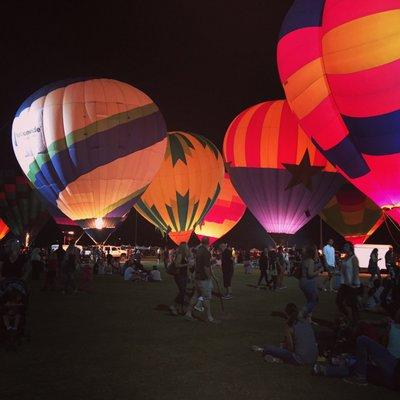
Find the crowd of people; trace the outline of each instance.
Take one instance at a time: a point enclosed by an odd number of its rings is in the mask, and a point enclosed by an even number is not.
[[[368,382],[385,386],[392,389],[400,389],[400,273],[392,247],[384,255],[387,273],[384,278],[378,267],[379,256],[377,248],[372,251],[368,268],[370,279],[361,279],[359,261],[350,242],[345,243],[340,252],[335,250],[333,239],[329,240],[320,253],[316,246],[308,246],[303,249],[286,249],[281,246],[265,249],[260,254],[233,250],[226,244],[222,244],[218,250],[209,248],[208,238],[203,238],[199,246],[190,250],[186,243],[181,243],[177,250],[164,251],[164,260],[167,272],[173,275],[178,291],[170,310],[173,315],[181,315],[189,321],[194,321],[193,312],[205,312],[207,322],[218,322],[213,316],[211,308],[213,281],[217,284],[212,266],[221,265],[224,293],[219,293],[224,300],[233,298],[231,286],[235,262],[241,260],[247,273],[248,263],[252,271],[257,264],[260,272],[256,287],[260,288],[263,283],[273,292],[287,288],[284,284],[285,276],[298,279],[298,286],[304,297],[304,305],[299,308],[294,302],[286,305],[284,312],[272,313],[286,319],[283,342],[278,345],[252,346],[253,351],[262,353],[264,360],[271,363],[289,363],[295,365],[311,365],[313,374],[328,377],[342,377],[349,383],[364,385]],[[314,317],[322,291],[330,293],[337,308],[337,317],[332,321]],[[364,312],[374,312],[378,317],[370,321]]]
[[[301,254],[294,252],[292,273],[299,281],[299,287],[305,298],[305,305],[300,309],[293,303],[288,304],[282,313],[273,313],[286,318],[284,342],[279,345],[253,346],[253,350],[262,353],[265,361],[275,363],[288,363],[296,365],[312,365],[313,374],[328,377],[343,377],[346,382],[365,386],[368,382],[385,386],[392,389],[400,389],[400,270],[396,265],[393,249],[389,249],[385,255],[387,275],[384,279],[378,267],[378,248],[372,251],[368,268],[370,278],[364,281],[361,279],[359,261],[350,242],[345,243],[341,253],[335,252],[333,240],[329,240],[320,255],[316,246],[307,246]],[[276,254],[282,251],[265,250],[259,259],[260,269],[259,286],[263,279],[274,289],[278,288],[278,272],[268,274],[272,263],[278,263],[278,271],[283,265],[282,260],[276,261]],[[313,313],[318,305],[319,296],[322,291],[329,291],[334,294],[337,308],[337,318],[333,321],[314,318]],[[364,311],[373,312],[382,317],[371,320],[360,314]],[[326,270],[326,277],[322,279],[321,274]]]
[[[272,313],[285,319],[284,341],[278,345],[268,344],[264,346],[254,345],[251,349],[261,353],[265,361],[272,363],[289,363],[295,365],[311,365],[313,374],[328,377],[343,377],[348,382],[364,385],[370,382],[396,389],[400,387],[400,272],[392,247],[382,256],[376,248],[371,253],[368,267],[369,279],[361,279],[360,266],[352,244],[347,241],[339,253],[334,247],[334,242],[330,239],[320,253],[316,246],[308,246],[303,249],[267,248],[260,252],[235,250],[226,243],[211,249],[207,238],[203,237],[199,246],[190,249],[186,243],[181,243],[176,250],[166,248],[158,253],[158,264],[147,270],[142,262],[140,250],[133,252],[122,265],[110,255],[95,250],[86,258],[73,243],[64,250],[62,246],[47,252],[37,248],[23,249],[17,240],[8,240],[0,257],[0,291],[2,327],[11,344],[24,330],[28,294],[26,279],[38,280],[42,272],[45,276],[42,291],[58,290],[65,294],[74,293],[78,290],[90,291],[93,275],[119,274],[126,282],[158,282],[162,280],[159,265],[163,259],[166,272],[172,276],[177,288],[177,293],[169,307],[170,314],[195,322],[204,313],[206,321],[213,324],[221,322],[214,317],[211,302],[214,288],[222,300],[233,299],[232,282],[236,263],[242,262],[246,274],[249,267],[253,271],[256,265],[259,269],[259,276],[255,287],[260,289],[263,285],[272,292],[286,289],[285,279],[297,279],[299,289],[304,295],[304,304],[300,307],[293,303],[287,304],[284,311]],[[333,321],[314,317],[322,291],[330,294],[337,307],[337,315]],[[215,266],[221,266],[223,289],[214,273]],[[378,264],[384,258],[387,274],[382,274]],[[376,317],[372,320],[366,317],[367,313]]]
[[[232,289],[232,280],[234,272],[234,256],[232,248],[225,243],[221,245],[219,249],[210,249],[208,237],[203,237],[199,246],[189,249],[187,243],[182,242],[176,250],[164,248],[163,259],[166,270],[174,279],[178,290],[177,294],[169,308],[172,315],[183,315],[186,320],[193,321],[197,320],[193,317],[193,311],[205,312],[206,320],[211,323],[217,323],[221,322],[214,318],[211,309],[211,301],[214,285],[218,287],[218,296],[225,300],[229,300],[233,298]],[[220,265],[223,279],[223,290],[220,285],[213,272],[213,266]]]
[[[140,251],[133,252],[122,267],[119,261],[109,253],[105,253],[101,248],[94,248],[88,253],[84,252],[72,243],[65,248],[61,245],[45,249],[33,246],[25,249],[17,239],[10,239],[2,246],[0,254],[0,337],[5,339],[6,347],[15,349],[16,345],[25,334],[25,319],[29,295],[27,282],[28,278],[34,281],[43,280],[41,291],[57,291],[63,294],[74,294],[79,291],[88,293],[93,291],[93,275],[122,275],[125,280],[161,281],[161,274],[156,265],[151,271],[147,271],[140,262],[141,255]],[[44,275],[44,279],[40,278]]]

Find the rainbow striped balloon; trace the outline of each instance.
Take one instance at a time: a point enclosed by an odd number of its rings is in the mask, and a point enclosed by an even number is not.
[[[167,143],[165,122],[158,108],[148,96],[139,90],[125,83],[110,79],[75,79],[55,83],[42,88],[27,99],[18,110],[13,123],[12,138],[15,155],[24,172],[46,201],[56,206],[68,217],[83,227],[92,236],[103,230],[108,234],[130,209],[133,204],[146,188],[160,167],[163,159]]]
[[[205,216],[202,222],[195,227],[195,232],[200,239],[206,235],[209,239],[211,244],[222,237],[238,223],[242,217],[246,209],[246,207],[233,186],[228,173],[225,173],[221,190],[214,204]]]
[[[299,126],[296,118],[286,101],[280,100],[261,103],[245,110],[233,120],[226,133],[224,141],[224,155],[233,184],[241,198],[266,231],[278,234],[293,234],[297,231],[319,212],[338,189],[342,181],[336,170],[318,151]]]
[[[285,18],[281,31],[277,56],[280,75],[289,104],[299,119],[302,127],[328,159],[358,188],[382,208],[387,209],[396,221],[400,222],[400,116],[400,2],[396,0],[296,0]]]
[[[324,208],[320,214],[323,220],[346,239],[354,244],[362,244],[369,238],[384,221],[384,216],[380,208],[374,203],[370,199],[349,183],[345,183]]]

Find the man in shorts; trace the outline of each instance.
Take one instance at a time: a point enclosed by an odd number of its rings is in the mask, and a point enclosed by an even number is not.
[[[185,317],[188,320],[193,320],[192,312],[197,300],[201,296],[203,299],[203,303],[208,322],[214,323],[217,322],[213,317],[211,313],[211,305],[210,303],[212,295],[212,285],[211,254],[209,250],[209,241],[208,237],[202,237],[201,243],[196,252],[195,269],[195,291],[193,296],[190,301]]]

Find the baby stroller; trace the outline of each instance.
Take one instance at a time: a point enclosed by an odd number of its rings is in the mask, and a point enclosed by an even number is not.
[[[26,331],[26,318],[28,302],[28,292],[26,284],[23,280],[16,278],[8,278],[0,283],[0,341],[3,342],[8,350],[16,350],[17,347],[21,342],[24,337],[29,340],[29,336]]]

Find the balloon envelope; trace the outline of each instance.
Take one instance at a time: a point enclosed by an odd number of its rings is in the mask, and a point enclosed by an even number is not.
[[[209,140],[202,136],[183,132],[170,132],[168,136],[168,146],[162,166],[149,186],[136,204],[135,209],[146,219],[153,224],[161,231],[168,234],[175,243],[187,242],[197,224],[201,222],[214,203],[220,192],[223,181],[224,167],[222,156],[217,149]]]
[[[12,134],[13,148],[18,161],[24,172],[46,201],[56,206],[69,218],[88,230],[96,225],[106,227],[114,225],[115,219],[120,220],[148,185],[161,165],[166,147],[166,129],[164,120],[158,108],[148,96],[139,90],[125,83],[110,79],[77,79],[55,83],[42,88],[27,99],[18,110],[13,123]]]
[[[354,186],[349,183],[345,183],[333,197],[320,213],[323,220],[346,239],[354,244],[362,244],[370,237],[383,222],[384,216],[380,208]]]
[[[310,140],[299,127],[296,118],[285,101],[280,100],[261,103],[244,111],[234,119],[227,131],[224,141],[224,154],[230,176],[237,191],[247,206],[267,232],[283,234],[292,234],[296,232],[318,213],[338,189],[342,183],[342,179],[335,169],[317,150]]]
[[[0,218],[0,240],[1,240],[6,236],[9,231],[9,229],[6,223]]]
[[[214,204],[208,212],[201,223],[195,228],[195,233],[200,239],[205,236],[209,237],[210,245],[222,237],[238,223],[242,217],[246,209],[246,207],[233,186],[228,173],[225,173],[221,190],[219,195]]]
[[[281,29],[277,58],[280,76],[291,108],[298,117],[302,127],[315,142],[323,153],[351,183],[373,200],[380,207],[388,210],[396,221],[400,223],[400,134],[400,3],[396,0],[364,0],[320,1],[296,0],[286,16]]]
[[[27,244],[32,243],[37,235],[48,220],[50,216],[47,211],[44,205],[30,185],[28,179],[24,176],[10,170],[2,170],[0,173],[0,216],[7,225],[13,234],[18,237]]]

